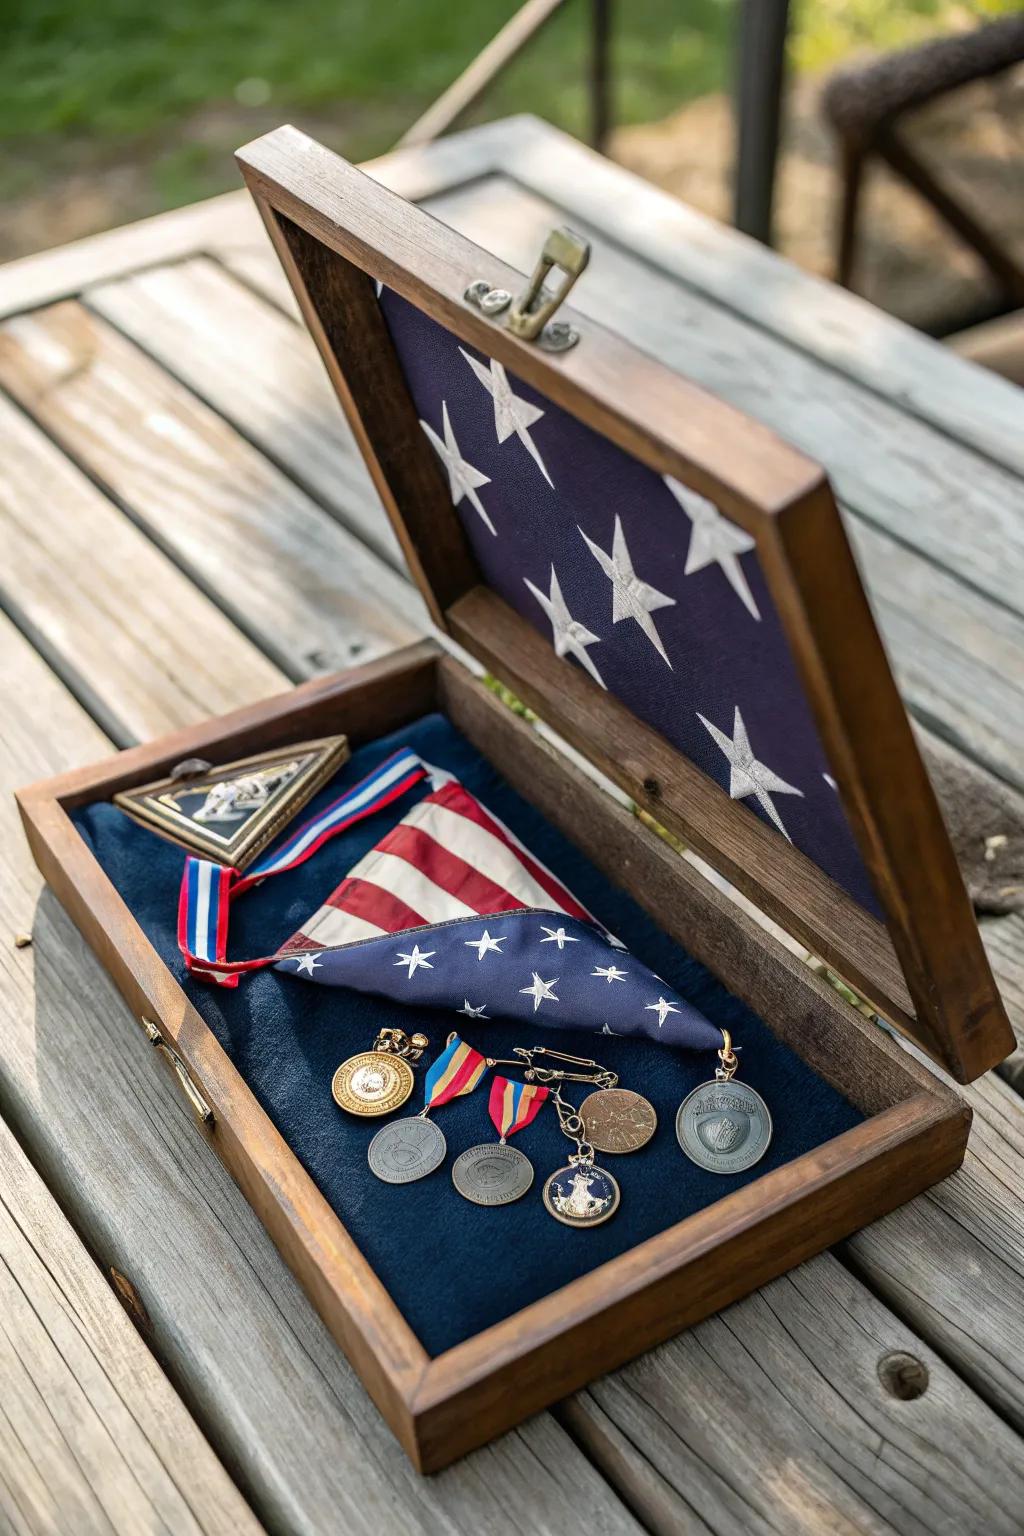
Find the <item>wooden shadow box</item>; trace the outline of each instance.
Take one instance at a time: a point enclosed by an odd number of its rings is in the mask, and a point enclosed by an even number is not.
[[[964,1082],[1011,1050],[1012,1041],[933,793],[894,685],[824,473],[769,433],[563,305],[555,318],[579,332],[567,351],[513,333],[507,310],[480,308],[480,292],[524,288],[521,276],[289,128],[249,145],[240,155],[243,170],[416,577],[439,626],[538,714],[550,733],[515,713],[456,657],[432,641],[35,786],[19,794],[24,825],[40,868],[170,1061],[205,1133],[244,1191],[415,1465],[431,1472],[914,1196],[958,1167],[968,1138],[969,1113],[954,1093],[557,745],[565,742]],[[439,709],[518,792],[845,1097],[864,1119],[480,1332],[431,1358],[325,1198],[284,1140],[78,833],[75,810],[167,773],[175,763],[196,755],[218,762],[344,730],[357,748]],[[613,500],[618,470],[651,476],[648,508],[623,501],[623,530],[650,586],[619,584],[643,598],[678,581],[666,613],[641,601],[619,620],[587,616],[553,647],[548,548],[538,548],[534,595],[501,591],[498,537],[479,514],[504,517],[521,481],[494,474],[467,493],[422,427],[425,371],[417,363],[417,335],[461,348],[466,371],[488,413],[483,376],[534,403],[533,434],[513,427],[494,453],[518,453],[517,474],[544,467],[520,516],[539,505],[547,527],[551,453],[577,432],[565,463],[584,480],[597,453],[602,485]],[[730,665],[756,666],[775,644],[785,649],[769,691],[789,733],[812,731],[828,768],[799,789],[767,771],[719,707],[715,738],[702,719],[698,739],[685,692],[711,676],[713,658],[688,667],[662,653],[669,623],[695,623],[697,581],[715,582],[728,619],[718,651],[747,636]],[[813,839],[826,821],[850,839],[858,878],[838,878]],[[703,564],[693,554],[701,515],[720,541]],[[439,399],[433,412],[437,440],[462,429]],[[668,726],[650,723],[666,689],[677,690]],[[606,565],[617,504],[602,508]],[[655,685],[635,682],[631,654]],[[581,544],[574,569],[593,575]]]

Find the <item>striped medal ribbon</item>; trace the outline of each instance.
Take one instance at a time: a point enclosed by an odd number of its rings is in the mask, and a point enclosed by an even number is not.
[[[332,838],[394,801],[428,776],[437,779],[450,777],[431,767],[409,749],[402,749],[384,762],[366,778],[298,828],[284,844],[256,862],[243,877],[239,871],[191,856],[186,859],[179,896],[178,941],[187,969],[199,978],[237,987],[241,974],[273,964],[277,955],[236,962],[227,962],[229,910],[234,899],[269,878],[288,872],[309,860]]]
[[[489,1062],[484,1056],[453,1033],[443,1051],[425,1074],[425,1105],[417,1115],[392,1122],[374,1135],[368,1150],[368,1160],[371,1170],[385,1183],[403,1185],[425,1177],[440,1165],[446,1155],[447,1147],[443,1133],[428,1117],[433,1109],[474,1091],[488,1069]]]
[[[490,1117],[499,1135],[498,1143],[482,1143],[463,1152],[453,1165],[452,1174],[453,1183],[459,1194],[472,1203],[485,1206],[504,1206],[522,1197],[533,1184],[534,1169],[528,1158],[517,1148],[507,1145],[507,1139],[533,1121],[549,1093],[548,1087],[513,1081],[497,1075],[492,1080],[489,1102]]]
[[[529,1125],[536,1116],[549,1091],[546,1086],[520,1083],[496,1075],[492,1081],[489,1102],[490,1117],[499,1134],[500,1142],[505,1143],[508,1137]]]

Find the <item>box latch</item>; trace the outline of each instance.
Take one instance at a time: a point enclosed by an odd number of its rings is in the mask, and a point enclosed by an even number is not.
[[[156,1024],[144,1016],[140,1020],[140,1024],[151,1044],[167,1058],[173,1067],[181,1087],[198,1122],[205,1126],[212,1127],[215,1122],[214,1112],[196,1084],[182,1058],[164,1038]]]
[[[535,341],[545,350],[555,352],[567,351],[579,341],[579,332],[569,322],[553,320],[554,315],[589,262],[591,248],[588,241],[565,226],[550,231],[528,285],[515,301],[508,290],[493,286],[485,279],[474,280],[465,291],[464,298],[488,316],[496,317],[507,311],[506,328],[522,340]],[[562,278],[554,290],[544,287],[548,276],[557,267]]]

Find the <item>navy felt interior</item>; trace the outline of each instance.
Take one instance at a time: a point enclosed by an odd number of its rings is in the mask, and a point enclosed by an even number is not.
[[[325,804],[403,744],[450,770],[521,838],[629,948],[719,1024],[731,1029],[742,1049],[742,1076],[764,1095],[773,1113],[775,1136],[766,1158],[747,1174],[728,1179],[700,1170],[683,1157],[674,1135],[674,1112],[687,1091],[712,1075],[714,1062],[643,1041],[595,1036],[589,1050],[589,1036],[487,1022],[474,1027],[464,1019],[410,1008],[264,971],[244,979],[235,991],[187,980],[176,943],[177,895],[184,855],[103,802],[76,812],[78,829],[275,1124],[327,1198],[430,1354],[438,1354],[757,1177],[857,1124],[863,1116],[783,1044],[702,966],[693,960],[512,789],[444,717],[435,714],[359,750],[309,810]],[[333,1070],[346,1055],[369,1047],[383,1023],[428,1033],[433,1056],[453,1027],[487,1054],[508,1055],[513,1044],[542,1043],[597,1057],[655,1105],[660,1122],[653,1140],[638,1153],[599,1158],[622,1186],[621,1208],[607,1224],[583,1232],[555,1222],[541,1206],[541,1184],[573,1151],[547,1107],[515,1141],[538,1171],[533,1189],[515,1205],[491,1210],[466,1203],[452,1188],[450,1166],[459,1151],[495,1135],[488,1116],[486,1087],[435,1112],[450,1147],[446,1164],[426,1179],[400,1188],[381,1184],[366,1167],[366,1147],[382,1121],[352,1119],[335,1106],[330,1092]],[[412,805],[414,793],[339,837],[307,864],[241,897],[231,914],[231,959],[269,953],[293,932],[351,867]],[[422,1107],[421,1081],[401,1115]],[[569,1093],[579,1103],[587,1089],[575,1086]]]

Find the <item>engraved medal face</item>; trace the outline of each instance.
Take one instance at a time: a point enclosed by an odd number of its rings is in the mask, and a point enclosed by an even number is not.
[[[534,1169],[528,1158],[517,1148],[498,1142],[478,1145],[462,1153],[453,1165],[452,1176],[457,1191],[467,1199],[480,1205],[495,1206],[508,1204],[522,1197],[531,1187],[534,1177]]]
[[[390,1184],[404,1184],[425,1177],[440,1165],[446,1154],[446,1143],[442,1132],[430,1121],[417,1116],[400,1120],[382,1128],[373,1138],[368,1149],[368,1160],[371,1169],[378,1178]]]
[[[543,1201],[548,1212],[558,1220],[573,1227],[590,1227],[600,1224],[610,1218],[618,1207],[620,1200],[619,1186],[613,1176],[600,1167],[583,1164],[571,1164],[558,1170],[549,1177],[543,1189]]]
[[[598,1151],[606,1153],[624,1153],[636,1150],[645,1145],[653,1135],[657,1126],[657,1117],[654,1108],[642,1095],[626,1089],[599,1089],[587,1097],[582,1104],[579,1111],[584,1127],[586,1141]]]
[[[391,1053],[370,1050],[353,1056],[338,1066],[332,1081],[332,1094],[339,1107],[351,1113],[364,1116],[377,1116],[391,1113],[408,1100],[414,1085],[414,1074],[407,1061]]]
[[[757,1092],[743,1083],[715,1081],[706,1082],[690,1093],[680,1106],[676,1118],[676,1135],[682,1150],[694,1162],[707,1170],[723,1174],[740,1173],[760,1160],[770,1143],[772,1134],[771,1116],[764,1101]]]

